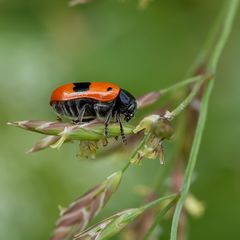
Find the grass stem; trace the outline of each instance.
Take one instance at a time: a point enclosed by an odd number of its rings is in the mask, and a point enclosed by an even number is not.
[[[214,77],[207,85],[203,94],[197,126],[192,146],[190,153],[189,159],[185,173],[183,187],[178,201],[176,207],[174,214],[172,223],[170,240],[177,240],[177,235],[178,225],[181,213],[183,206],[191,185],[192,177],[194,171],[201,142],[204,128],[206,120],[209,102],[210,96],[213,88],[214,82]],[[225,8],[225,12],[226,16],[221,24],[222,26],[220,34],[218,38],[215,46],[212,51],[211,57],[207,63],[207,68],[209,72],[215,74],[217,67],[218,62],[224,47],[230,34],[239,4],[239,0],[226,0],[227,2]]]

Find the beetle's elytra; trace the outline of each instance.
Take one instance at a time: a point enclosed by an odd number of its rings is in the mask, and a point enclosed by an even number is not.
[[[70,118],[74,123],[87,122],[96,119],[103,120],[105,125],[105,129],[104,134],[107,139],[107,128],[109,124],[112,119],[119,123],[122,137],[124,142],[125,140],[121,119],[121,116],[124,116],[124,121],[129,121],[133,117],[137,107],[136,101],[133,95],[132,95],[127,91],[118,87],[117,85],[111,83],[103,82],[80,82],[76,83],[70,83],[63,85],[59,87],[53,91],[51,97],[50,104],[59,117],[64,116]]]

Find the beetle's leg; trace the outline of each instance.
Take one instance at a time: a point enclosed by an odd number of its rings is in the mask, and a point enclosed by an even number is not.
[[[116,111],[114,115],[114,118],[117,123],[118,123],[118,117],[117,119],[118,112]],[[119,137],[117,135],[116,137],[115,135],[115,139],[117,142]]]
[[[103,145],[106,146],[108,143],[107,139],[108,135],[108,126],[112,118],[113,114],[114,106],[115,106],[115,102],[111,102],[113,103],[98,103],[94,105],[94,108],[96,116],[99,120],[102,120],[104,117],[104,141]]]
[[[66,101],[66,102],[68,106],[68,112],[69,112],[71,117],[76,118],[74,117],[78,117],[78,111],[75,110],[75,108],[74,104],[70,101]]]
[[[120,113],[119,113],[117,114],[116,115],[116,119],[119,124],[120,128],[121,135],[123,143],[126,144],[127,144],[126,136],[125,136],[124,132],[123,127],[120,116]]]
[[[81,122],[77,119],[74,119],[70,121],[74,124],[79,124]]]
[[[104,145],[105,147],[108,143],[107,136],[108,138],[108,126],[110,122],[112,117],[113,107],[109,110],[109,111],[106,117],[104,124],[105,124],[104,131],[104,139],[105,143],[104,141]]]
[[[88,105],[89,104],[84,104],[80,111],[79,110],[78,121],[80,122],[84,121],[83,120],[84,115],[87,107]]]
[[[78,124],[82,122],[86,109],[86,108],[88,104],[84,104],[81,109],[78,109],[78,114],[79,114],[76,120],[72,120],[72,121],[74,124]]]
[[[85,116],[86,108],[87,108],[89,104],[87,103],[82,103],[82,101],[81,100],[77,100],[75,104],[77,105],[75,105],[76,109],[76,113],[77,119],[78,122],[82,122],[83,120],[84,114]]]
[[[60,115],[57,115],[56,119],[58,122],[62,122],[62,117],[61,119]]]
[[[108,135],[108,126],[111,120],[113,111],[113,108],[111,108],[108,113],[106,117],[105,122],[104,121],[105,125],[104,136],[107,137]]]

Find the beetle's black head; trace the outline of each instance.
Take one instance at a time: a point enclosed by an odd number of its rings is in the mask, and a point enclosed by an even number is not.
[[[124,115],[125,117],[125,121],[129,121],[134,115],[136,111],[137,107],[136,99],[127,91],[123,89],[121,89],[119,95],[119,100],[118,105],[120,113]]]

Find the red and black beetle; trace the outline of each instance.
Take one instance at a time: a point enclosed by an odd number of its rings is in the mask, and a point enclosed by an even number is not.
[[[79,82],[77,83],[70,83],[63,85],[59,87],[53,91],[51,97],[50,104],[53,108],[59,117],[64,116],[70,118],[75,124],[82,122],[88,122],[96,118],[104,121],[105,127],[104,135],[106,139],[108,133],[107,129],[109,124],[112,119],[119,123],[122,137],[125,142],[125,138],[123,128],[121,120],[121,115],[123,115],[125,121],[129,121],[133,117],[137,107],[136,99],[127,91],[118,87],[117,85],[111,83],[103,82]]]

